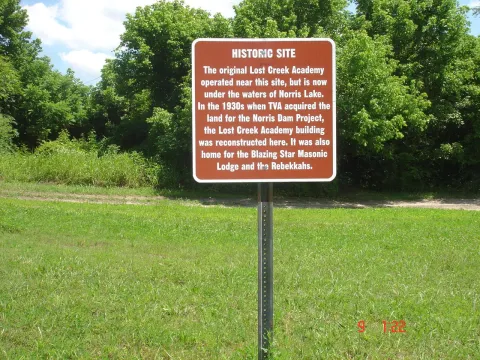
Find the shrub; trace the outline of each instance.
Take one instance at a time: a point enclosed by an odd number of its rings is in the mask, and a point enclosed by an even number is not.
[[[50,182],[74,185],[115,186],[129,187],[156,186],[159,167],[135,152],[127,153],[119,153],[116,147],[104,146],[100,143],[93,144],[92,140],[70,140],[67,133],[62,133],[57,140],[45,142],[32,154],[13,153],[0,155],[0,179],[33,182]]]
[[[18,134],[13,127],[14,122],[12,118],[6,115],[0,114],[0,153],[10,152],[14,150],[13,139],[18,136]]]

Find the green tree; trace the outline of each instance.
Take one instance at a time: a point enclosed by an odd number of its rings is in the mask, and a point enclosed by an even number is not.
[[[458,7],[455,0],[397,0],[393,1],[381,0],[357,0],[357,23],[367,30],[371,37],[386,36],[393,49],[392,57],[399,62],[395,74],[406,77],[422,92],[426,93],[431,104],[427,112],[431,119],[425,131],[421,132],[407,130],[403,140],[395,143],[396,165],[397,171],[392,171],[391,178],[398,179],[408,173],[413,174],[412,181],[416,184],[427,183],[436,184],[460,171],[460,167],[464,129],[469,128],[466,110],[470,101],[475,72],[472,63],[474,55],[466,18],[467,7]]]
[[[15,106],[15,96],[19,94],[21,89],[17,71],[15,69],[6,57],[0,55],[0,114],[6,112],[8,113],[13,106]]]
[[[330,36],[336,40],[338,36],[347,25],[348,13],[345,9],[349,2],[346,0],[327,0],[323,1],[311,0],[243,0],[239,5],[234,6],[236,15],[233,21],[233,25],[235,36],[248,38],[263,37],[269,38],[278,37],[311,37]]]
[[[104,69],[102,81],[99,88],[93,94],[103,103],[94,110],[98,119],[103,119],[106,131],[114,142],[121,145],[125,149],[140,149],[146,151],[147,155],[155,155],[159,150],[156,144],[162,143],[157,137],[160,131],[150,131],[159,112],[153,109],[162,109],[171,114],[182,112],[182,107],[186,106],[184,99],[185,85],[184,80],[191,68],[191,46],[194,39],[209,37],[232,37],[231,21],[218,14],[211,16],[208,12],[186,6],[183,1],[166,1],[162,0],[152,5],[137,9],[134,15],[127,15],[124,33],[121,37],[121,43],[116,52],[116,56]],[[184,134],[175,133],[176,139],[181,145],[189,143],[187,129],[180,127],[185,130]],[[176,126],[165,128],[167,133]],[[175,115],[171,121],[176,121],[180,118]],[[167,158],[167,151],[161,153]],[[154,154],[151,149],[156,149]],[[180,158],[184,155],[179,153]]]
[[[108,58],[106,63],[102,70],[102,80],[92,89],[88,99],[87,112],[87,122],[83,124],[81,132],[85,134],[93,130],[100,138],[105,137],[112,137],[116,133],[120,133],[115,131],[121,122],[123,117],[127,114],[127,101],[125,97],[119,95],[116,89],[116,74],[114,70],[112,61]]]
[[[160,1],[152,5],[137,9],[134,15],[128,15],[125,24],[126,29],[123,35],[113,63],[117,78],[117,90],[123,96],[130,97],[146,89],[150,90],[152,105],[172,110],[180,102],[182,77],[186,76],[191,66],[191,44],[198,37],[229,37],[229,21],[218,14],[212,18],[207,11],[189,8],[181,1],[176,0],[172,2]]]
[[[22,82],[22,96],[14,110],[10,114],[15,118],[20,136],[20,140],[33,149],[43,141],[55,139],[62,130],[68,130],[85,121],[86,113],[85,105],[87,98],[88,88],[75,78],[73,71],[69,70],[65,75],[53,70],[49,58],[37,58],[30,62],[22,65],[19,72]]]
[[[389,57],[391,53],[391,48],[386,39],[380,37],[373,39],[364,32],[357,32],[344,45],[338,52],[338,113],[340,132],[345,143],[356,144],[352,149],[355,154],[376,153],[383,151],[385,142],[404,137],[404,131],[408,126],[423,130],[428,122],[428,118],[424,112],[429,104],[424,95],[420,94],[415,87],[408,83],[408,79],[394,75],[398,63]]]
[[[371,21],[367,21],[365,16],[354,17],[346,11],[347,1],[330,1],[322,2],[306,0],[289,1],[285,0],[244,0],[235,8],[236,16],[233,23],[235,35],[239,37],[301,37],[312,36],[331,37],[336,41],[337,53],[337,117],[339,132],[340,156],[339,173],[351,173],[350,180],[360,181],[364,173],[375,171],[364,162],[364,158],[393,159],[395,152],[395,143],[403,139],[408,132],[422,133],[430,120],[426,112],[430,103],[409,76],[398,72],[400,62],[394,59],[394,48],[387,33],[380,36],[371,31]]]
[[[0,55],[11,55],[15,53],[19,42],[29,35],[28,33],[24,33],[23,30],[27,23],[28,17],[27,12],[20,7],[20,0],[0,0]]]
[[[17,73],[13,67],[8,61],[6,57],[0,55],[0,152],[11,150],[13,147],[13,140],[18,135],[13,126],[14,124],[14,120],[11,116],[7,115],[15,105],[14,99],[20,92],[20,84]]]
[[[12,151],[14,148],[14,140],[18,134],[14,128],[14,121],[10,116],[6,115],[0,113],[0,153]]]
[[[389,37],[392,45],[394,58],[399,61],[398,73],[411,79],[418,80],[432,102],[432,113],[435,117],[435,121],[446,121],[455,111],[454,101],[448,101],[448,83],[446,79],[450,76],[454,63],[461,57],[463,39],[469,34],[466,18],[466,8],[458,8],[455,0],[422,0],[418,1],[406,0],[359,0],[357,9],[360,15],[365,17],[368,23],[367,29],[371,37],[380,35]]]
[[[459,126],[447,129],[440,139],[440,144],[436,150],[437,159],[436,164],[443,177],[450,176],[457,186],[467,186],[473,189],[479,189],[480,183],[480,141],[480,37],[468,36],[463,43],[463,56],[458,62],[457,68],[451,73],[456,75],[450,78],[450,86],[454,87],[458,102],[457,108],[461,118]]]
[[[159,183],[171,186],[178,183],[185,185],[193,183],[193,179],[191,175],[192,162],[191,151],[192,123],[191,110],[192,106],[191,77],[191,73],[183,79],[181,101],[171,113],[164,109],[160,108],[155,108],[152,116],[146,121],[151,125],[149,133],[149,153],[154,154],[159,163],[164,166],[165,174]]]
[[[56,138],[61,130],[69,129],[76,126],[84,121],[86,116],[85,105],[87,98],[88,88],[75,78],[73,71],[69,70],[63,75],[54,70],[48,58],[39,56],[41,49],[40,39],[31,40],[31,33],[24,31],[28,18],[26,11],[21,8],[19,0],[0,0],[0,112],[14,119],[14,123],[19,133],[19,140],[32,148],[38,145],[41,141]]]
[[[41,51],[41,42],[39,39],[31,40],[32,33],[24,30],[28,22],[28,15],[25,9],[21,9],[20,0],[0,0],[0,55],[6,56],[18,71],[23,66],[36,59]]]

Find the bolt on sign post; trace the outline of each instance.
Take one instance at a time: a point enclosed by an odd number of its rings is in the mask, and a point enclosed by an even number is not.
[[[259,269],[258,281],[259,341],[259,359],[269,358],[273,329],[273,182],[331,182],[336,177],[336,140],[335,43],[329,39],[309,38],[305,39],[196,39],[192,45],[192,129],[193,175],[196,181],[202,183],[258,183],[258,213]]]

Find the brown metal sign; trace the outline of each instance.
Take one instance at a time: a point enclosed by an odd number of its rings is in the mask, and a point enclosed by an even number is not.
[[[196,39],[192,46],[193,176],[197,182],[213,183],[228,182],[285,182],[332,181],[336,174],[336,151],[335,44],[331,39]]]

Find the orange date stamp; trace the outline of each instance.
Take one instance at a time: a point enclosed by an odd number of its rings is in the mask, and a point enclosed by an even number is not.
[[[406,333],[406,323],[404,320],[394,321],[388,321],[384,320],[382,321],[383,329],[383,333]],[[366,323],[364,320],[360,320],[357,324],[359,334],[360,333],[362,333],[366,331]]]

